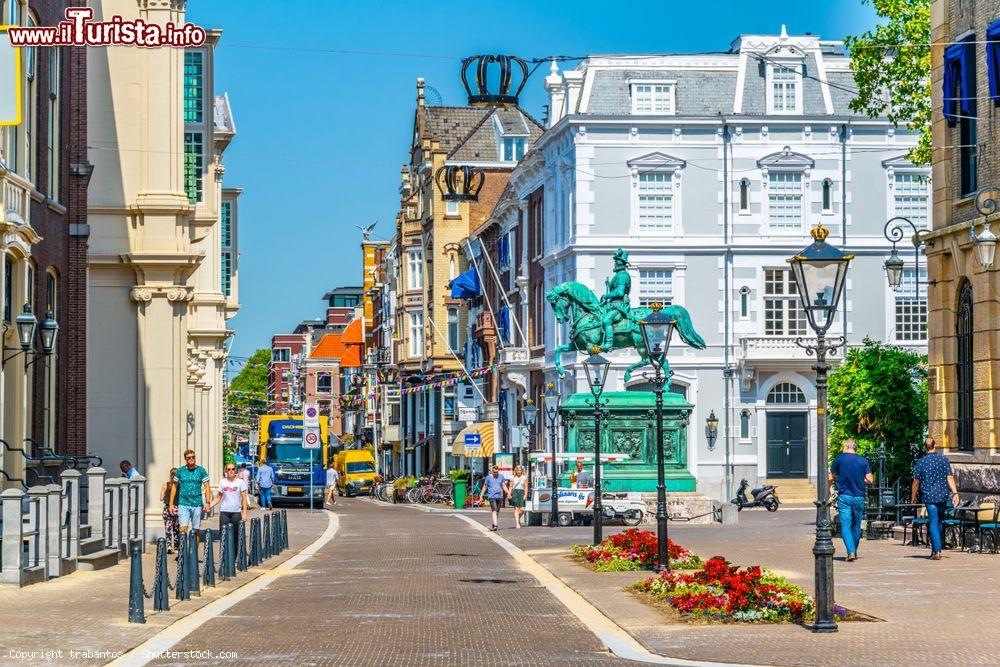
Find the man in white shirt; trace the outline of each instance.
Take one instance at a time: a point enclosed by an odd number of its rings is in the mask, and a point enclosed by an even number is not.
[[[328,469],[326,471],[326,502],[332,505],[335,504],[335,492],[337,483],[339,479],[339,474],[335,467],[333,459],[330,460]]]

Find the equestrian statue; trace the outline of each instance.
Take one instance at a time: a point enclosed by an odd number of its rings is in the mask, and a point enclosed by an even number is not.
[[[614,254],[614,275],[605,281],[605,293],[600,299],[586,286],[577,282],[566,282],[555,287],[545,295],[552,307],[557,321],[571,323],[569,341],[555,350],[555,368],[562,375],[561,353],[576,350],[587,353],[596,345],[604,351],[615,349],[635,348],[641,359],[626,369],[624,380],[628,383],[634,370],[651,363],[639,323],[653,311],[649,308],[630,308],[631,279],[627,270],[629,265],[627,252],[620,248]],[[706,344],[694,328],[687,310],[679,305],[671,305],[662,309],[662,313],[673,319],[676,331],[684,342],[696,349],[704,349]],[[663,369],[669,378],[669,365],[665,359]]]

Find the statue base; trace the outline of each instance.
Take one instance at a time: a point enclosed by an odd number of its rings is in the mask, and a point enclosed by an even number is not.
[[[626,491],[656,494],[657,484],[656,400],[654,392],[636,391],[606,392],[601,396],[606,415],[601,421],[601,453],[606,454],[626,454],[629,458],[623,462],[609,461],[602,464],[602,487],[605,492]],[[663,443],[666,488],[669,493],[696,492],[696,478],[687,470],[687,423],[693,407],[679,394],[664,392],[663,397]],[[593,452],[595,439],[593,395],[581,392],[568,397],[559,408],[566,421],[566,452]],[[568,486],[570,474],[566,473],[561,478]]]

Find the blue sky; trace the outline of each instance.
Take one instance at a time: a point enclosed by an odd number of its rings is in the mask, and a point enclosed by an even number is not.
[[[240,205],[240,300],[243,308],[231,324],[237,331],[232,354],[242,357],[269,345],[271,334],[290,330],[300,320],[322,315],[322,294],[333,287],[360,283],[360,233],[354,225],[380,221],[377,231],[389,238],[398,202],[399,173],[409,146],[417,76],[423,76],[449,106],[465,104],[458,75],[460,58],[477,53],[506,53],[525,57],[611,53],[675,53],[725,50],[739,33],[777,33],[784,22],[791,34],[814,33],[830,39],[860,32],[874,25],[875,13],[859,0],[754,0],[702,2],[537,2],[344,2],[337,0],[193,0],[188,3],[188,20],[224,31],[216,56],[216,93],[229,92],[239,134],[225,155],[225,185],[244,187]],[[548,67],[543,65],[527,83],[521,106],[538,117],[545,99],[542,83]]]

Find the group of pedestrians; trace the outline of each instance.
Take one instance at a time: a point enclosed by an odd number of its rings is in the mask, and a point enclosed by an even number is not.
[[[244,463],[239,469],[235,463],[226,463],[224,477],[218,482],[216,494],[212,495],[209,475],[205,468],[197,464],[195,451],[189,449],[183,453],[184,466],[172,468],[160,491],[160,499],[163,504],[163,516],[168,553],[174,553],[178,548],[181,533],[192,531],[197,535],[203,518],[209,514],[214,507],[219,506],[219,530],[227,524],[238,530],[240,522],[247,520],[249,505],[249,472]]]
[[[943,521],[950,500],[952,508],[958,505],[959,498],[955,481],[948,459],[936,451],[936,443],[933,437],[926,437],[925,442],[925,455],[918,459],[914,467],[910,501],[915,505],[919,498],[926,510],[932,560],[940,560],[943,547]],[[831,466],[830,481],[834,483],[838,492],[837,505],[842,536],[845,546],[847,562],[856,561],[865,509],[865,487],[873,483],[873,477],[869,462],[866,458],[856,453],[856,443],[852,438],[843,442],[843,452],[836,457]]]

